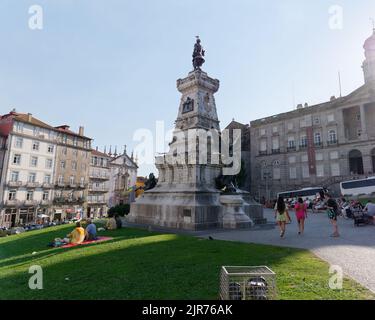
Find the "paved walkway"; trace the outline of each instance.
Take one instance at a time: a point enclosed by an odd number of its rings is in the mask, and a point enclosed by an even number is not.
[[[287,225],[287,230],[285,238],[281,239],[279,235],[279,231],[273,223],[252,230],[234,231],[214,231],[206,233],[204,237],[212,236],[215,239],[253,243],[265,244],[306,249],[310,250],[319,257],[332,265],[340,265],[343,269],[344,273],[375,293],[375,226],[354,227],[353,220],[339,219],[339,230],[341,234],[341,238],[331,238],[332,228],[327,217],[323,212],[318,214],[310,214],[306,222],[306,228],[304,236],[299,236],[295,216],[291,215],[293,224]],[[270,223],[274,221],[273,210],[265,210],[265,216]]]

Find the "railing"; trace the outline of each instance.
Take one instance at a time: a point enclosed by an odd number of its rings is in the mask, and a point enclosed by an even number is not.
[[[22,186],[23,184],[23,182],[21,181],[9,181],[8,184],[9,187],[13,188],[17,188]]]
[[[65,187],[65,183],[63,182],[57,182],[55,186],[59,188],[64,188]]]
[[[20,205],[20,201],[18,200],[6,200],[5,202],[5,206],[16,206]]]
[[[109,192],[109,188],[103,187],[94,187],[90,186],[89,189],[90,192]]]
[[[26,185],[27,188],[38,188],[42,185],[40,183],[36,182],[27,182]]]
[[[25,200],[23,203],[24,206],[33,207],[31,206],[35,206],[39,203],[37,201],[33,200]]]
[[[50,200],[42,200],[40,203],[41,206],[48,206],[52,205],[52,201]]]
[[[308,145],[306,144],[301,144],[300,146],[299,144],[299,149],[302,150],[306,150],[308,147]]]
[[[104,200],[88,200],[88,204],[105,204],[108,203]]]
[[[259,151],[259,155],[262,156],[266,155],[269,153],[266,151]]]
[[[53,201],[54,204],[82,204],[86,201],[85,200],[84,198],[67,198],[63,197],[61,198],[55,198]]]
[[[323,148],[323,143],[321,142],[315,142],[314,145],[316,148]]]
[[[338,145],[339,141],[337,139],[335,140],[330,140],[326,143],[330,146],[335,145]]]
[[[47,189],[53,189],[53,185],[50,183],[43,183],[42,188]]]
[[[281,151],[279,147],[278,149],[272,149],[272,154],[280,154]]]
[[[110,176],[107,174],[102,175],[98,174],[90,173],[89,176],[92,179],[102,179],[106,180],[110,179]]]
[[[287,148],[288,153],[289,152],[293,152],[296,151],[296,146],[291,146],[293,147],[290,146],[288,147]]]

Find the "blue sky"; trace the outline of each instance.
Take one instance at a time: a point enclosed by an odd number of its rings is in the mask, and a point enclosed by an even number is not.
[[[155,131],[155,121],[164,120],[168,129],[172,127],[177,114],[179,95],[176,89],[176,79],[183,77],[191,70],[191,55],[196,34],[200,36],[207,55],[204,69],[210,76],[220,79],[221,87],[215,99],[222,128],[234,118],[238,121],[247,123],[255,119],[293,109],[295,104],[308,102],[310,105],[328,100],[330,96],[339,94],[337,72],[341,71],[343,93],[347,94],[363,84],[362,63],[364,59],[362,44],[371,34],[370,16],[375,17],[375,0],[346,1],[308,0],[231,0],[105,0],[35,0],[31,1],[0,0],[0,34],[1,44],[0,67],[0,112],[5,113],[14,107],[21,112],[30,112],[41,119],[54,125],[69,124],[74,131],[84,124],[86,135],[94,138],[94,146],[117,145],[119,149],[126,143],[130,151],[136,144],[133,140],[133,132],[141,127]],[[42,6],[44,13],[44,30],[30,30],[28,26],[29,7],[34,4]],[[343,7],[343,28],[335,31],[329,28],[330,15],[329,10],[335,4]],[[139,172],[142,176],[148,174],[152,167],[142,166]]]

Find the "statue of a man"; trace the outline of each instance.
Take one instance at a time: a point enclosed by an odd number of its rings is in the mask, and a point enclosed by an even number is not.
[[[201,41],[197,35],[197,39],[196,42],[194,46],[193,57],[193,66],[195,70],[200,69],[200,67],[204,64],[205,60],[203,57],[204,57],[205,53],[205,51],[201,45]]]

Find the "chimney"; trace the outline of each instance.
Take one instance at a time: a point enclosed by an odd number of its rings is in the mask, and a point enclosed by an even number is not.
[[[79,134],[80,136],[84,136],[84,128],[85,127],[81,126],[79,128]]]
[[[28,118],[27,117],[28,122],[31,122],[32,120],[32,115],[33,114],[29,113],[27,114]]]
[[[297,109],[302,109],[303,107],[303,105],[302,104],[298,104],[297,107]]]
[[[304,108],[307,108],[309,106],[308,103],[305,103],[304,106]]]
[[[336,97],[335,96],[331,96],[330,101],[332,101],[336,100]]]

